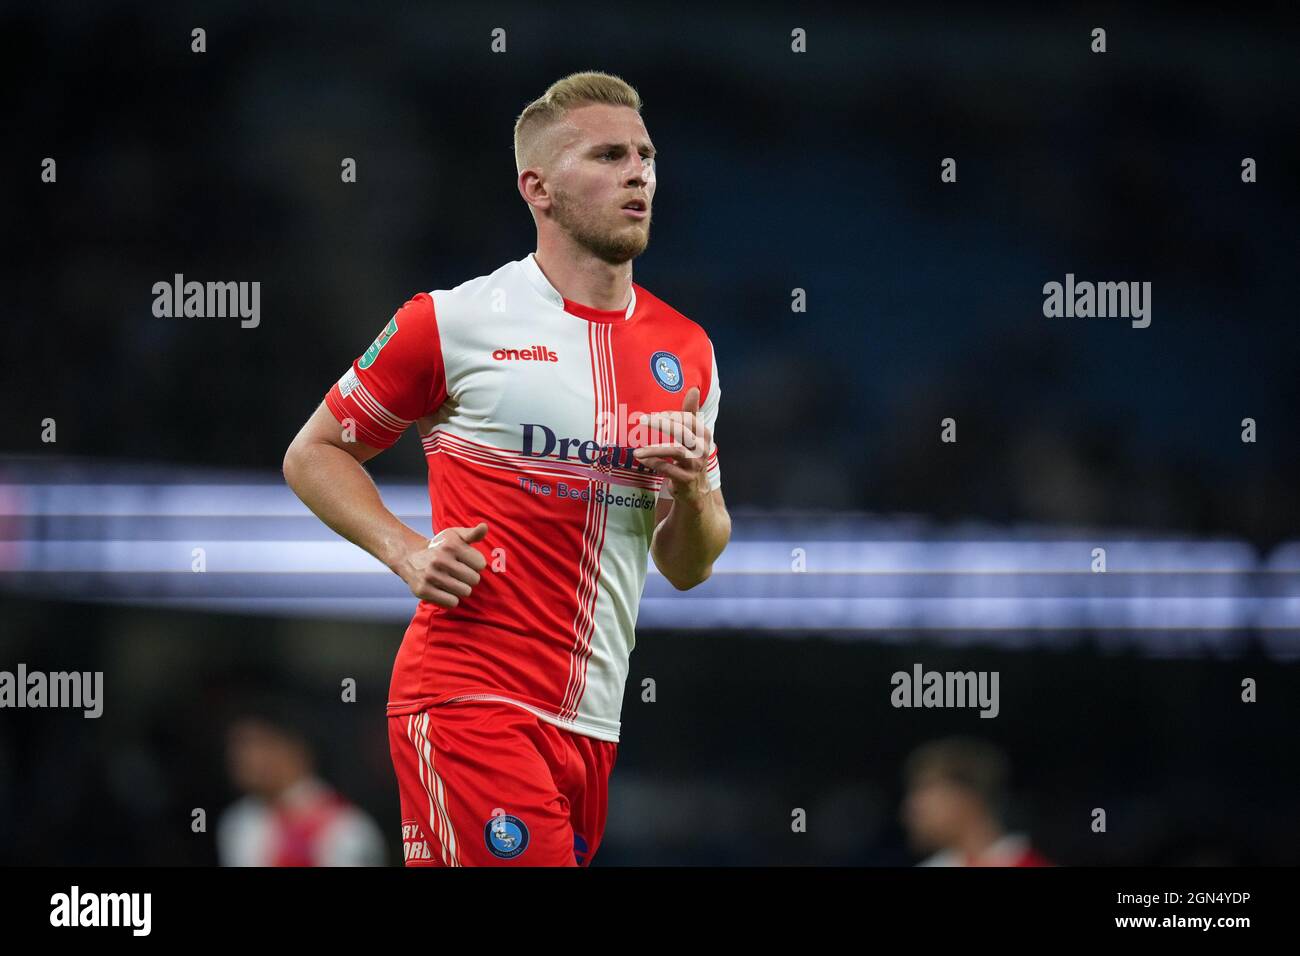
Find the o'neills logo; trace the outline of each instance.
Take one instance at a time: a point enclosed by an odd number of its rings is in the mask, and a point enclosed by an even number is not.
[[[558,355],[541,344],[522,349],[510,349],[498,348],[491,354],[494,359],[500,361],[514,360],[533,361],[558,362]]]

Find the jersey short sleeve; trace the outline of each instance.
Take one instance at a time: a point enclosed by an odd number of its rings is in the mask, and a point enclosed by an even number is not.
[[[711,365],[710,380],[699,410],[699,417],[703,425],[707,427],[713,437],[706,464],[706,478],[710,490],[717,490],[721,485],[721,474],[718,460],[716,436],[716,422],[719,408],[720,388],[716,357],[710,340]],[[660,489],[659,498],[664,499],[671,498],[671,483],[665,479]]]
[[[433,298],[427,293],[421,293],[409,300],[397,311],[370,346],[329,390],[324,400],[339,423],[354,422],[357,439],[377,449],[389,448],[415,420],[435,412],[448,398]]]

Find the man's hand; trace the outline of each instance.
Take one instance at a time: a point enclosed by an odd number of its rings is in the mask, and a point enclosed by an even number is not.
[[[634,450],[634,457],[647,467],[664,476],[670,484],[671,495],[675,501],[700,502],[710,494],[706,473],[709,454],[712,450],[712,434],[699,417],[700,388],[693,386],[686,392],[680,412],[661,412],[641,416],[640,423],[648,426],[673,440],[666,443],[645,446]]]
[[[455,608],[480,581],[480,573],[486,566],[486,557],[471,545],[485,538],[489,526],[483,521],[472,528],[454,527],[443,529],[425,546],[411,551],[402,557],[393,569],[407,583],[414,596],[444,608]]]
[[[681,412],[663,412],[641,416],[641,424],[649,425],[672,440],[635,449],[634,457],[665,478],[671,491],[671,505],[667,515],[661,518],[663,501],[656,510],[656,525],[651,542],[651,554],[656,566],[669,582],[679,590],[687,590],[708,579],[714,562],[724,549],[730,537],[731,523],[719,490],[710,490],[707,475],[708,460],[713,448],[711,431],[699,418],[700,388],[691,386],[684,397]]]

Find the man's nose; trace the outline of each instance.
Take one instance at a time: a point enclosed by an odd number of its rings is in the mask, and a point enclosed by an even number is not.
[[[625,186],[639,189],[644,195],[648,204],[653,198],[656,188],[656,181],[654,159],[647,160],[638,153],[632,161],[633,165],[626,170],[624,182]]]

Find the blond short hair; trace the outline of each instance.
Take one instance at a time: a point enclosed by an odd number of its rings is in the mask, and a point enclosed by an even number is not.
[[[542,96],[530,103],[517,118],[514,130],[514,148],[517,172],[536,161],[535,150],[544,133],[573,108],[590,104],[605,104],[629,107],[641,112],[642,102],[637,91],[620,77],[599,71],[586,71],[571,74],[553,83]]]

